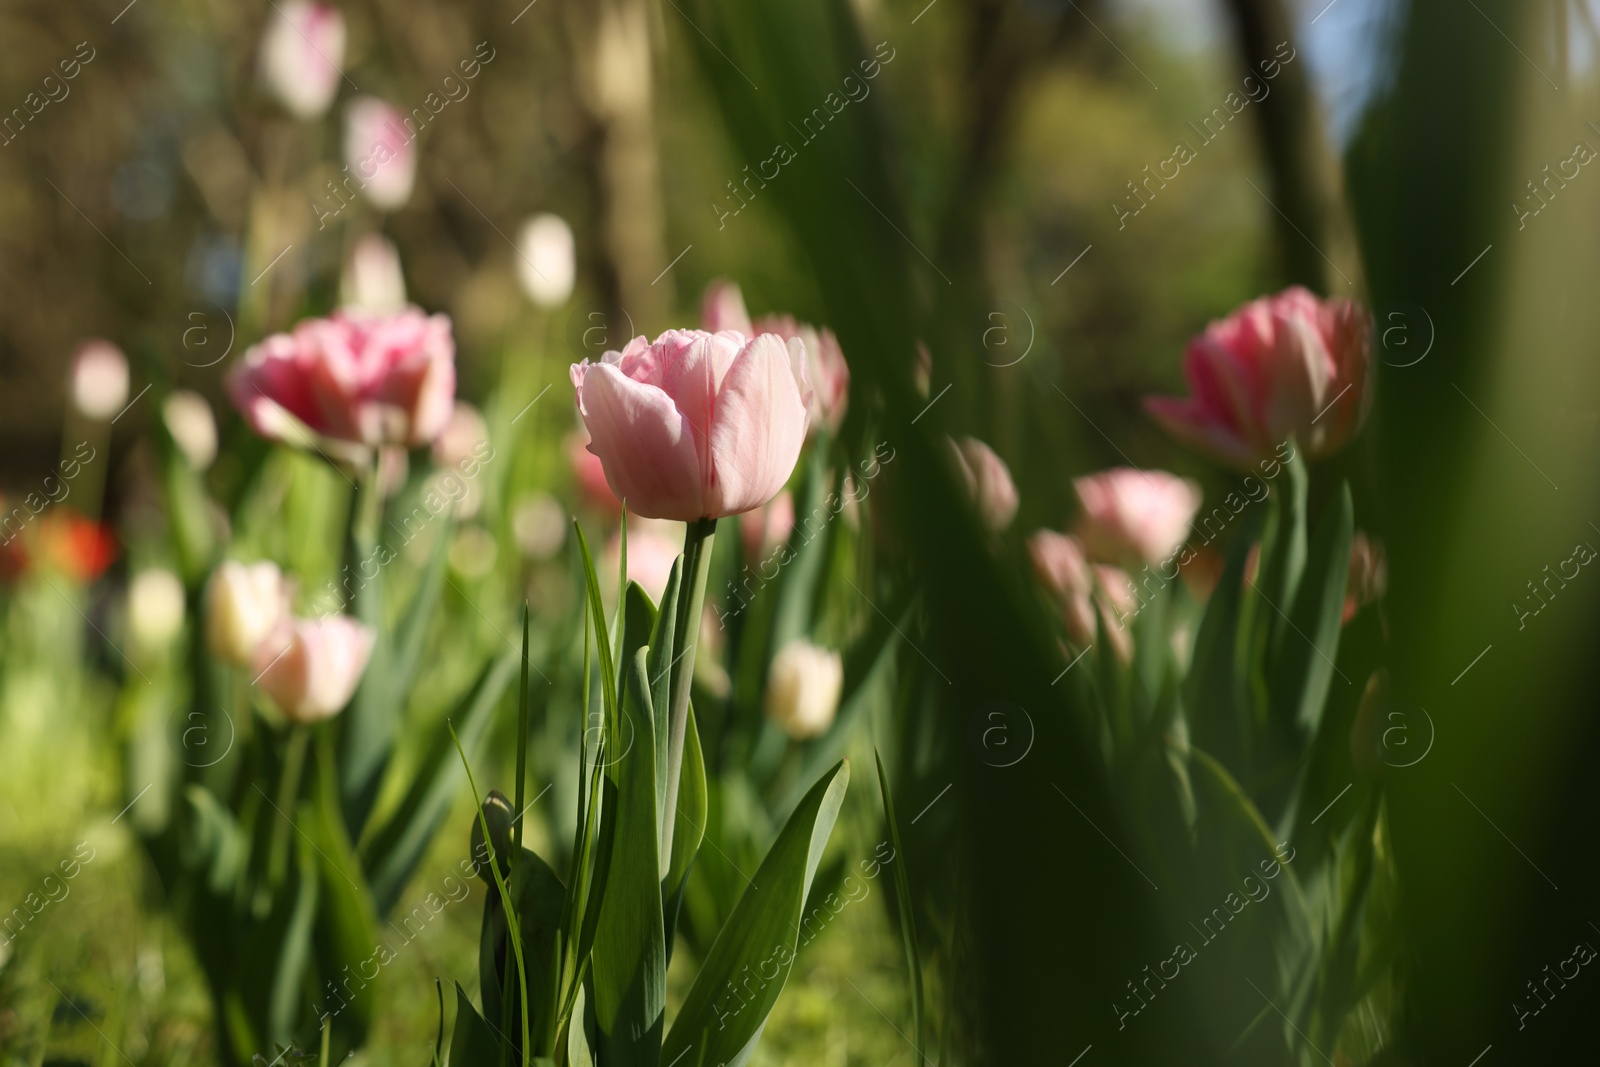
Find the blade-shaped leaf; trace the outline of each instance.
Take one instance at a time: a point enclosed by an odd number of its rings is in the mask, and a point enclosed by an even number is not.
[[[711,948],[666,1039],[660,1058],[669,1064],[689,1052],[700,1063],[739,1067],[747,1062],[792,967],[802,906],[843,800],[849,777],[848,761],[841,761],[817,782],[794,811]],[[748,973],[738,987],[732,980],[747,968],[756,975],[753,991]],[[748,1001],[731,992],[738,989],[751,995]]]
[[[688,710],[684,753],[670,862],[662,887],[666,948],[666,958],[670,962],[678,917],[686,888],[688,875],[702,842],[709,809],[709,800],[703,755],[698,735],[692,702]]]
[[[1269,671],[1273,723],[1289,726],[1303,739],[1309,740],[1316,732],[1335,672],[1353,533],[1353,506],[1350,491],[1346,484],[1318,523],[1305,569],[1305,575],[1289,621],[1295,633],[1280,647]]]
[[[459,983],[454,983],[457,996],[457,1013],[453,1029],[448,1058],[449,1067],[492,1067],[500,1062],[501,1043],[488,1022],[479,1015]]]
[[[914,1049],[922,1051],[923,1015],[924,996],[920,955],[906,865],[904,861],[894,864],[896,896],[903,945],[912,987]],[[890,788],[880,755],[875,749],[874,754],[886,822],[892,847],[896,856],[904,856]]]
[[[656,1067],[664,1025],[666,962],[658,860],[659,836],[656,806],[654,745],[646,649],[637,649],[628,667],[622,712],[609,747],[618,753],[607,768],[608,795],[614,786],[616,803],[607,817],[615,823],[612,854],[591,961],[599,1057],[607,1064]]]

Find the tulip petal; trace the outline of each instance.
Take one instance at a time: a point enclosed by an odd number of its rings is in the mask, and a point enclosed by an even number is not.
[[[632,510],[645,517],[690,521],[706,515],[701,489],[701,462],[694,427],[660,387],[635,380],[613,363],[585,364],[572,369],[580,410],[592,438],[588,449],[601,460],[610,489]]]
[[[722,382],[714,409],[710,437],[710,466],[712,477],[706,492],[707,515],[738,514],[767,503],[783,487],[795,465],[808,428],[808,413],[788,346],[776,335],[764,334],[749,341],[737,355]]]

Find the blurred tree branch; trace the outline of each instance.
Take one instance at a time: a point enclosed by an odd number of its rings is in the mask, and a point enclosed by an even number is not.
[[[1258,124],[1263,159],[1269,173],[1272,208],[1268,215],[1277,239],[1285,279],[1323,293],[1356,295],[1362,285],[1359,256],[1352,227],[1345,210],[1340,173],[1327,136],[1304,58],[1296,55],[1297,61],[1283,64],[1270,92],[1251,109]],[[1271,58],[1281,42],[1294,43],[1293,24],[1284,0],[1225,0],[1244,70],[1260,80],[1259,62]]]

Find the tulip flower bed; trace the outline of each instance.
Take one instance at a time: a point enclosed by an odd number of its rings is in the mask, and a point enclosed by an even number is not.
[[[1543,109],[1594,95],[1600,27],[1568,5],[1293,5],[1284,0],[1070,4],[641,2],[480,5],[313,0],[185,8],[23,0],[0,16],[14,114],[0,162],[12,299],[0,318],[0,1066],[733,1067],[1166,1063],[1367,1067],[1563,1062],[1580,1014],[1589,860],[1591,637],[1588,440],[1592,315],[1580,298],[1589,208],[1580,191],[1543,204],[1570,217],[1509,239],[1502,186],[1573,122]],[[1235,131],[1187,154],[1182,182],[1151,173],[1191,116]],[[31,65],[67,55],[89,72],[48,99]]]

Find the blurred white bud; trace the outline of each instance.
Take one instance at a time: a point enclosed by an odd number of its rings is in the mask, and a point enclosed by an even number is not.
[[[175,638],[181,630],[185,614],[185,599],[183,584],[175,573],[162,568],[151,568],[139,572],[129,584],[127,599],[127,617],[129,630],[135,644],[143,648],[153,650],[162,648]]]
[[[342,14],[330,6],[305,0],[287,0],[281,4],[273,3],[274,11],[263,34],[260,58],[262,73],[267,86],[289,112],[302,120],[316,119],[326,111],[337,90],[345,51],[346,29]]]
[[[558,307],[567,301],[574,288],[576,267],[574,234],[566,221],[556,215],[546,213],[536,215],[524,222],[519,234],[517,271],[522,286],[530,298],[541,307]]]
[[[784,646],[774,659],[769,670],[765,703],[766,713],[789,737],[799,740],[819,736],[831,726],[837,713],[843,680],[842,659],[837,651],[816,646],[803,639],[794,639]]]
[[[371,629],[349,616],[338,615],[316,620],[297,619],[281,628],[275,636],[258,647],[255,662],[259,683],[292,722],[306,723],[324,720],[338,713],[350,700],[365,671],[375,638]]]
[[[74,357],[71,381],[72,401],[80,412],[92,419],[104,421],[118,414],[126,403],[129,389],[129,370],[127,360],[121,349],[106,340],[92,339],[81,344]]]
[[[199,470],[206,470],[216,458],[218,447],[218,435],[214,414],[207,401],[198,393],[188,390],[176,390],[167,397],[162,408],[164,422],[171,437],[192,468]]]
[[[549,493],[538,491],[520,500],[512,511],[512,531],[520,552],[529,559],[543,561],[553,558],[564,544],[567,526],[567,514],[558,500]]]
[[[406,291],[398,250],[391,240],[381,234],[366,234],[356,241],[342,273],[340,295],[342,305],[377,314],[393,314],[406,306]]]
[[[416,161],[415,145],[405,125],[405,117],[385,101],[371,96],[361,96],[352,101],[347,109],[344,148],[347,165],[370,201],[382,211],[392,211],[402,207],[410,198],[415,177]]]
[[[282,573],[276,565],[267,561],[246,564],[230,560],[221,564],[212,575],[207,592],[206,611],[206,636],[209,649],[218,659],[246,668],[253,666],[259,648],[286,615],[287,594]]]

